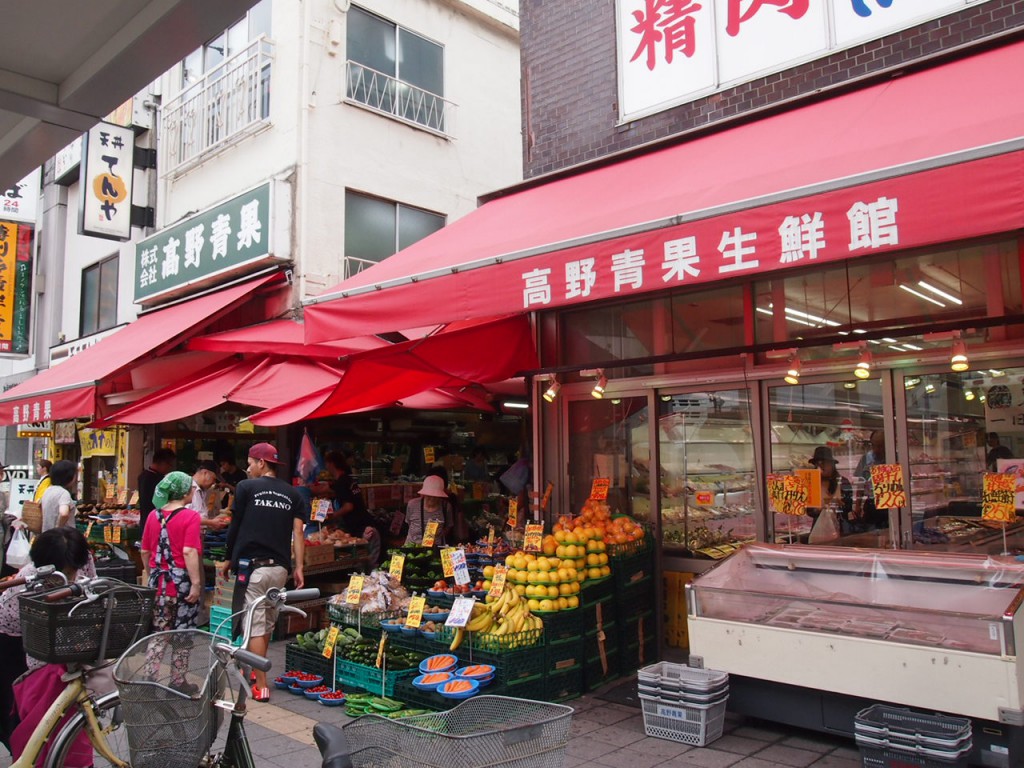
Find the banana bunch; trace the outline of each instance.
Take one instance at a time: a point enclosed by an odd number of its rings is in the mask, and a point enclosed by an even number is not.
[[[489,603],[474,603],[470,619],[465,628],[457,628],[450,647],[450,651],[455,651],[461,646],[467,632],[493,636],[509,635],[524,631],[542,628],[543,624],[541,618],[530,613],[526,601],[513,589],[506,589],[501,596]]]

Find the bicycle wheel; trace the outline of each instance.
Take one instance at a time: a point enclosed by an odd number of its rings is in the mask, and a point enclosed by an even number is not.
[[[73,748],[80,735],[87,734],[85,714],[79,711],[64,725],[51,742],[44,768],[80,768],[84,765],[90,765],[96,768],[112,768],[116,765],[94,750],[91,759],[79,765],[73,752]],[[104,737],[112,753],[126,764],[130,764],[130,754],[126,729],[121,722],[119,707],[119,697],[116,691],[102,696],[96,700],[94,709]]]

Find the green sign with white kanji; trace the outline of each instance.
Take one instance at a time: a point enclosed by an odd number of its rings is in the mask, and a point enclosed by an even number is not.
[[[136,303],[192,283],[202,282],[219,273],[228,273],[247,263],[266,258],[270,253],[270,184],[267,183],[165,229],[136,244],[134,298]]]

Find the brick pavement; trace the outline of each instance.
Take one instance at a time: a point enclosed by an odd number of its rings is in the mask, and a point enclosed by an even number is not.
[[[637,708],[601,700],[592,694],[569,702],[575,710],[564,768],[600,767],[618,768],[861,768],[860,753],[851,740],[728,715],[723,737],[707,747],[699,748],[645,736],[642,713]],[[246,721],[251,748],[257,764],[275,768],[318,768],[321,759],[312,739],[312,729],[316,722],[332,722],[340,725],[349,721],[340,708],[332,709],[282,691],[273,691],[270,704],[252,703]],[[270,655],[276,671],[284,668],[284,642],[272,643]],[[11,759],[5,754],[0,760],[0,768],[8,768]]]

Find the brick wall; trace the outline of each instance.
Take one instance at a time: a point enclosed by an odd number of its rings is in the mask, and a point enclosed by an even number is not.
[[[870,77],[935,54],[965,46],[977,45],[1001,36],[1024,33],[1024,0],[994,0],[856,47],[697,100],[620,126],[616,124],[618,113],[614,16],[615,0],[521,0],[521,23],[524,177],[531,178],[743,115],[748,112],[838,87],[850,79]]]

